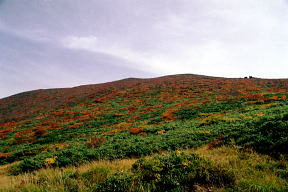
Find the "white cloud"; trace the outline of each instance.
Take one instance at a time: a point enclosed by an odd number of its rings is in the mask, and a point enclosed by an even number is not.
[[[98,42],[98,38],[96,36],[90,35],[92,36],[69,36],[65,38],[64,38],[62,42],[64,46],[73,49],[83,49],[89,51],[95,51],[95,50],[97,47]]]
[[[269,0],[258,1],[252,0],[248,0],[244,2],[239,0],[231,1],[222,1],[208,0],[208,2],[196,1],[192,2],[186,1],[180,1],[177,9],[171,8],[153,15],[154,20],[150,20],[150,24],[146,30],[140,33],[137,30],[132,32],[130,30],[124,38],[116,33],[110,38],[104,34],[101,34],[101,38],[94,36],[68,36],[62,42],[65,47],[73,49],[80,49],[93,52],[103,53],[124,59],[134,64],[133,68],[140,68],[147,71],[159,74],[192,73],[220,76],[236,77],[246,75],[249,73],[263,75],[267,77],[273,75],[268,73],[273,71],[274,76],[280,75],[282,70],[288,70],[285,62],[288,58],[285,53],[288,48],[288,26],[285,24],[288,18],[287,10],[287,3],[283,0],[277,0],[272,2]],[[276,62],[281,70],[269,70],[271,64]],[[131,25],[137,27],[137,25],[142,26],[140,20],[139,23]]]
[[[218,42],[214,41],[201,46],[196,46],[196,47],[184,45],[179,45],[170,52],[156,52],[152,51],[140,52],[129,47],[122,46],[119,44],[115,44],[101,43],[97,37],[93,36],[80,37],[78,36],[70,36],[61,41],[65,48],[66,47],[72,49],[80,49],[92,52],[102,53],[121,58],[126,60],[136,65],[130,67],[138,68],[140,67],[152,73],[161,74],[170,74],[190,72],[203,74],[203,70],[212,75],[222,71],[225,67],[227,71],[227,65],[226,58],[228,58],[227,54],[227,50]],[[211,64],[219,66],[216,68],[210,68]],[[175,52],[175,50],[179,50]]]

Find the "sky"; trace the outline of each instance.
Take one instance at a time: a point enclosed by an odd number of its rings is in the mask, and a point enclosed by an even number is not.
[[[87,84],[94,84],[131,77],[147,78],[173,74],[189,73],[222,77],[242,77],[251,75],[262,78],[288,78],[288,0],[122,0],[0,0],[0,99],[20,92],[45,88],[70,87]]]

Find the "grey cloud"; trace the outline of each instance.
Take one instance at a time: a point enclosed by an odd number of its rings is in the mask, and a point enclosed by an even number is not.
[[[99,83],[129,77],[150,77],[153,75],[143,71],[129,68],[132,64],[122,59],[103,54],[92,53],[84,51],[64,49],[64,48],[52,44],[37,42],[1,33],[0,34],[0,97],[2,97],[23,91],[42,88],[65,87],[69,87],[87,84]]]
[[[288,28],[286,24],[288,19],[287,0],[236,0],[232,1],[220,0],[114,0],[0,0],[0,61],[1,95],[5,95],[26,89],[58,86],[63,87],[79,84],[100,82],[130,76],[139,76],[161,75],[177,73],[196,73],[208,75],[235,77],[250,75],[264,77],[286,77],[288,72],[288,65],[286,64],[288,47]],[[69,37],[78,37],[82,39],[97,38],[97,42],[80,42],[72,48],[62,43]],[[32,78],[28,77],[30,73],[35,74]],[[48,82],[44,79],[53,79]]]

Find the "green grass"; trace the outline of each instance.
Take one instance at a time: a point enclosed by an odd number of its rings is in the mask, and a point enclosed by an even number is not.
[[[10,176],[11,184],[4,187],[2,191],[12,191],[10,192],[27,191],[97,191],[164,191],[184,191],[189,188],[202,188],[203,190],[224,191],[288,191],[288,185],[287,179],[288,165],[287,161],[279,161],[274,159],[267,155],[263,155],[251,150],[244,150],[234,145],[211,148],[207,146],[194,150],[185,150],[174,152],[161,152],[161,154],[146,157],[139,160],[135,159],[127,159],[108,161],[94,161],[90,163],[83,164],[77,167],[72,166],[65,168],[58,168],[54,169],[50,168],[40,170],[33,173],[29,173],[18,176]]]

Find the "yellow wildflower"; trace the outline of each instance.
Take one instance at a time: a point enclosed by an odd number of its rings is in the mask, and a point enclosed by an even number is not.
[[[188,166],[190,164],[187,162],[183,162],[182,165],[184,166]]]
[[[57,157],[58,156],[53,156],[55,157],[47,158],[44,160],[46,165],[46,166],[50,166],[50,165],[54,164]]]
[[[165,133],[165,130],[159,130],[158,129],[157,134],[161,134]]]

